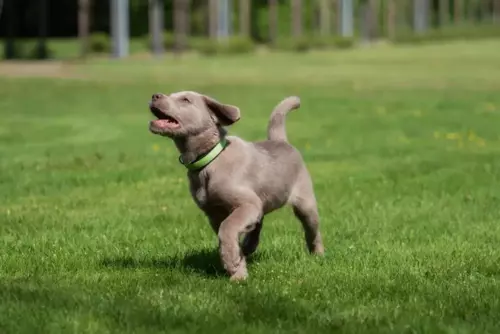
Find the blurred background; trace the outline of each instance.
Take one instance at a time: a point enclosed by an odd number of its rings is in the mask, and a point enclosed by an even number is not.
[[[196,52],[206,55],[222,53],[248,53],[264,47],[299,52],[312,49],[345,48],[383,41],[394,43],[418,43],[464,39],[487,38],[500,35],[500,0],[109,0],[0,0],[1,13],[0,26],[0,36],[4,41],[4,59],[33,59],[86,57],[92,54],[109,55],[119,58],[145,52],[160,55],[166,52]]]

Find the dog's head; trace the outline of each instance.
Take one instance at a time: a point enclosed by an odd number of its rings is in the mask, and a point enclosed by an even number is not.
[[[240,119],[240,112],[239,108],[231,105],[223,104],[210,97],[195,92],[187,91],[183,91],[167,95],[159,93],[153,94],[152,98],[149,104],[150,110],[157,119],[150,122],[150,132],[171,138],[187,137],[199,134],[212,128],[216,129],[223,126],[228,126],[234,123]]]

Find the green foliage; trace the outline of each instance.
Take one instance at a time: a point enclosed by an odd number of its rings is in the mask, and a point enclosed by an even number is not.
[[[333,48],[334,44],[334,40],[332,37],[328,36],[320,36],[314,35],[316,36],[312,36],[309,40],[311,45],[311,48],[316,49],[329,49]]]
[[[247,38],[238,36],[234,36],[222,41],[212,40],[205,38],[198,38],[191,41],[191,47],[202,54],[207,56],[219,54],[242,54],[254,52],[256,46],[250,38]]]
[[[459,26],[452,25],[436,29],[432,29],[420,34],[415,34],[414,32],[406,30],[397,34],[393,41],[393,42],[401,44],[417,44],[438,42],[460,40],[475,40],[496,37],[500,37],[500,30],[497,25],[491,24],[484,24],[482,25],[457,25]]]
[[[162,40],[163,46],[167,51],[173,49],[175,45],[175,37],[173,33],[169,31],[163,31],[162,36]],[[148,49],[151,50],[153,46],[153,43],[152,38],[150,34],[147,34],[144,38],[146,42],[145,42]]]
[[[353,47],[355,43],[355,42],[354,38],[344,37],[339,36],[335,38],[334,39],[334,44],[336,48],[341,49],[348,49]]]
[[[249,38],[238,36],[232,36],[222,43],[222,48],[224,53],[233,54],[241,54],[253,52],[255,51],[255,45],[253,41]]]
[[[190,47],[194,50],[204,55],[209,56],[216,55],[220,49],[220,46],[218,42],[210,39],[208,38],[194,38],[196,39],[192,39],[190,43]]]
[[[311,48],[316,49],[346,49],[354,47],[354,38],[349,38],[337,36],[330,36],[326,37],[322,36],[315,36],[310,38]]]
[[[14,59],[25,60],[50,59],[54,57],[54,51],[48,40],[45,45],[45,49],[40,49],[40,46],[38,40],[26,40],[20,39],[15,41],[14,48]]]
[[[89,45],[91,52],[99,53],[103,53],[110,52],[111,48],[111,43],[110,38],[108,34],[103,32],[93,32],[89,37]]]
[[[233,36],[224,41],[217,41],[211,40],[205,37],[196,36],[188,37],[186,48],[189,50],[195,50],[205,55],[226,54],[239,54],[253,52],[255,49],[255,45],[250,38],[245,38],[238,36]],[[167,31],[163,33],[163,45],[166,51],[171,51],[175,46],[175,35]],[[150,48],[152,46],[151,39],[147,35],[146,40]]]
[[[310,50],[313,45],[313,41],[310,37],[306,36],[296,38],[290,37],[284,37],[278,38],[274,45],[271,47],[277,50],[287,51],[300,52],[306,52]]]

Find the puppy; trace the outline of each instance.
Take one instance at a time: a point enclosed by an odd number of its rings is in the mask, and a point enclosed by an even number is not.
[[[214,232],[218,235],[221,261],[231,280],[244,280],[248,276],[245,258],[257,249],[263,221],[265,215],[288,204],[292,206],[295,215],[302,224],[308,249],[312,254],[324,254],[324,249],[319,229],[319,217],[312,182],[301,155],[287,140],[285,128],[285,120],[287,112],[300,107],[300,98],[293,96],[286,98],[279,103],[272,112],[267,129],[267,140],[258,142],[249,142],[235,136],[227,136],[224,128],[240,120],[240,111],[238,107],[221,103],[208,96],[190,91],[183,91],[167,95],[159,93],[153,95],[149,106],[151,111],[157,119],[150,122],[149,128],[152,133],[172,139],[180,153],[179,161],[187,170],[191,195],[197,205],[206,215]],[[240,246],[240,235],[244,237]]]

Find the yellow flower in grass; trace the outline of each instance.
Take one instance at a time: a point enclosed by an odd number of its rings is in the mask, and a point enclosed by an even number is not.
[[[497,111],[496,110],[497,108],[496,107],[493,103],[486,103],[485,106],[486,111],[491,112]]]
[[[158,144],[153,144],[153,149],[155,152],[159,151],[160,148]]]
[[[482,138],[478,136],[471,130],[468,134],[468,140],[475,143],[479,146],[481,147],[486,145],[486,141]]]
[[[398,139],[399,142],[404,143],[409,143],[410,141],[408,137],[404,134],[400,134],[397,139]]]
[[[457,140],[461,138],[461,134],[459,133],[447,133],[446,136],[447,139],[452,140]]]
[[[375,110],[378,115],[385,115],[387,112],[386,108],[382,106],[380,106],[375,109],[377,110]]]
[[[469,131],[468,136],[468,140],[473,142],[478,138],[476,134],[475,135],[474,131],[470,130],[472,131]]]

